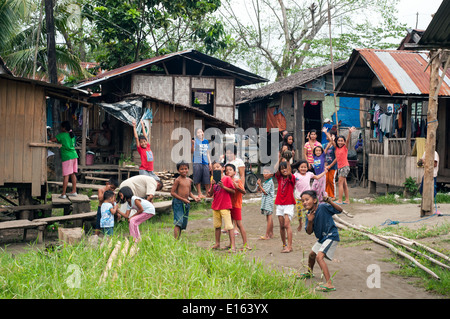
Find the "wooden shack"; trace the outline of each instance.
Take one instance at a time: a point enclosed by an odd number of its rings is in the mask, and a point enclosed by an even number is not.
[[[49,96],[59,99],[68,100],[77,100],[88,95],[83,91],[49,83],[26,78],[16,77],[7,69],[2,61],[0,67],[0,187],[9,187],[21,189],[25,189],[28,196],[40,196],[45,194],[44,187],[47,180],[47,148],[56,146],[47,142],[47,100]]]
[[[390,50],[358,49],[353,51],[348,63],[348,69],[337,86],[338,96],[360,96],[366,98],[367,102],[364,110],[367,130],[371,132],[366,138],[366,147],[368,154],[368,169],[369,191],[376,192],[376,183],[403,187],[407,178],[412,177],[420,184],[423,174],[423,169],[417,166],[417,160],[423,156],[426,139],[428,99],[429,91],[430,71],[427,67],[429,61],[427,53],[401,50]],[[447,71],[439,93],[438,104],[438,112],[439,124],[437,145],[436,149],[440,157],[438,183],[450,183],[450,156],[448,147],[450,139],[450,104],[450,72]],[[391,123],[391,131],[384,128],[380,130],[380,117],[385,114]]]
[[[346,97],[334,99],[333,94],[332,64],[318,67],[305,69],[278,81],[254,90],[242,90],[239,94],[239,99],[237,103],[239,115],[238,120],[239,126],[245,130],[251,127],[260,128],[267,128],[267,132],[273,127],[280,131],[285,130],[294,135],[295,149],[303,150],[307,132],[315,128],[318,132],[318,141],[322,140],[321,132],[324,120],[329,117],[336,124],[336,110],[338,120],[343,126],[352,127],[350,126],[360,127],[361,122],[359,116],[360,98]],[[346,61],[339,61],[334,64],[335,77],[338,82],[346,70]],[[271,120],[273,113],[278,113],[281,120]],[[345,121],[341,122],[343,114],[348,115]],[[299,158],[303,156],[303,152],[297,152]]]
[[[205,129],[211,127],[217,128],[222,131],[235,126],[235,87],[263,82],[267,80],[228,63],[193,50],[186,50],[141,61],[113,70],[108,71],[80,83],[76,88],[94,90],[99,93],[90,99],[97,111],[107,114],[110,110],[105,106],[130,102],[141,103],[143,110],[151,111],[150,143],[154,158],[155,171],[176,171],[176,164],[171,158],[171,149],[180,141],[171,137],[175,128],[187,128],[193,138],[195,120]],[[140,159],[136,156],[132,126],[129,118],[122,118],[115,128],[115,134],[120,138],[114,142],[116,155],[129,157],[133,155],[136,165]],[[108,117],[115,117],[112,113]]]

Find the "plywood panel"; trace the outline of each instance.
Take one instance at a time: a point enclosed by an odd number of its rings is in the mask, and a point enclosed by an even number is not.
[[[161,76],[139,75],[134,74],[133,77],[132,84],[131,93],[142,94],[161,99],[167,101],[172,101],[173,93],[173,80],[171,76]]]
[[[216,105],[216,118],[217,118],[232,124],[234,123],[234,107],[222,106],[220,106]]]
[[[190,89],[190,78],[188,77],[175,77],[174,102],[179,103],[183,105],[190,105],[190,96],[191,98]]]
[[[214,89],[215,87],[215,79],[211,77],[192,77],[192,81],[191,84],[193,89]]]
[[[234,106],[234,80],[232,79],[218,79],[220,78],[216,79],[216,104],[221,105]]]

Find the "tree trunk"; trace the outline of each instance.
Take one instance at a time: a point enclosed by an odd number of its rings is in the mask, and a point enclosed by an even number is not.
[[[430,67],[431,74],[430,75],[430,82],[429,99],[427,117],[427,133],[425,151],[424,170],[423,189],[421,209],[421,217],[427,215],[431,215],[433,211],[434,193],[434,179],[433,175],[436,144],[436,132],[438,124],[437,118],[438,98],[437,94],[439,79],[439,70],[441,62],[439,51],[433,49],[430,53],[430,59],[432,59]]]

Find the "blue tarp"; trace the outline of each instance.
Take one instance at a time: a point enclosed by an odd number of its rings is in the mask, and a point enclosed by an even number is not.
[[[339,97],[339,101],[338,120],[343,122],[341,122],[340,127],[351,127],[353,126],[357,128],[361,127],[360,118],[360,98],[352,97]],[[334,113],[332,116],[333,125],[336,123],[336,117]]]

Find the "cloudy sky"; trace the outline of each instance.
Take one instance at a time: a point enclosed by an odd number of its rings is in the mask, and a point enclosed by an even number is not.
[[[415,28],[416,24],[417,12],[419,13],[418,18],[417,28],[425,30],[432,19],[431,14],[435,13],[439,7],[443,0],[400,0],[398,7],[398,17],[401,22],[406,23],[408,28]]]

